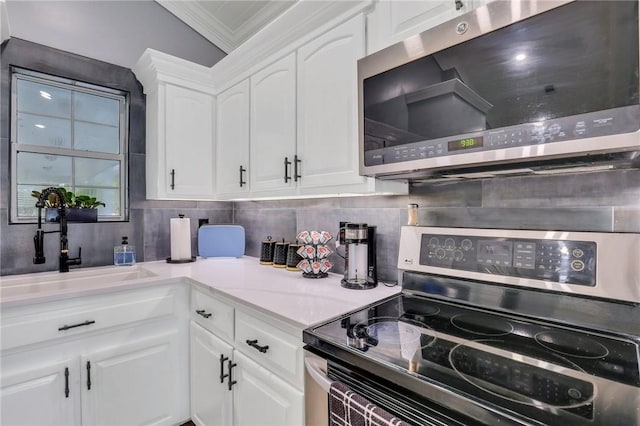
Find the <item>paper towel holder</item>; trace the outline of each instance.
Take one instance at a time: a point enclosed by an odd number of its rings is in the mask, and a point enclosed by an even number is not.
[[[182,263],[188,263],[193,262],[196,260],[196,256],[191,255],[189,258],[179,259],[175,259],[175,260],[170,257],[166,258],[166,262],[169,263],[179,264]],[[178,215],[179,219],[184,219],[185,214],[180,214]],[[172,238],[173,236],[173,218],[172,221],[172,230],[171,228],[172,234]],[[174,254],[173,251],[173,244],[172,247],[172,254]]]

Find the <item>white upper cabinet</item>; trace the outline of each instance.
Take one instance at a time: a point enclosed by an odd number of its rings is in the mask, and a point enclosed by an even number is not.
[[[251,133],[250,154],[251,174],[250,172],[251,191],[255,194],[295,187],[294,172],[296,149],[296,66],[295,52],[286,56],[251,76]]]
[[[380,0],[376,4],[374,11],[367,18],[368,31],[367,35],[368,55],[435,26],[471,10],[482,1],[475,0]]]
[[[249,192],[249,178],[251,171],[249,160],[250,96],[250,83],[247,79],[221,93],[217,97],[216,142],[216,171],[217,193],[224,196],[242,196]]]
[[[214,100],[212,95],[177,86],[167,85],[165,106],[166,114],[164,130],[165,134],[166,170],[169,180],[164,188],[158,189],[166,191],[166,198],[210,198],[214,197],[213,174],[214,165],[213,148],[213,134]],[[151,181],[152,186],[156,183]]]
[[[146,190],[148,199],[214,199],[214,139],[215,99],[211,82],[209,68],[170,56],[148,48],[134,67],[137,78],[142,82],[147,99],[146,106],[147,113],[146,134]]]
[[[364,17],[360,14],[298,49],[298,72],[297,82],[298,90],[297,129],[298,136],[297,153],[301,161],[300,168],[302,177],[300,183],[301,188],[364,183],[366,179],[358,174],[357,80],[357,60],[365,54],[364,25]]]

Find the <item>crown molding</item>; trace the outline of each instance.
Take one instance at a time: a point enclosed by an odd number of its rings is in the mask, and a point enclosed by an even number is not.
[[[210,13],[197,2],[162,0],[155,1],[166,9],[226,53],[232,52],[236,46],[234,34],[226,25]]]
[[[265,2],[261,10],[245,21],[236,29],[231,28],[223,21],[211,13],[200,2],[192,1],[158,0],[155,1],[226,53],[230,53],[256,33],[256,29],[260,29],[290,7],[287,2],[282,1],[272,2]]]
[[[269,61],[273,61],[294,51],[299,47],[325,32],[356,15],[372,7],[374,0],[343,1],[339,0],[325,1],[307,1],[303,0],[296,3],[256,34],[214,65],[211,70],[216,89],[220,91],[225,89],[267,65]]]
[[[152,91],[161,83],[168,83],[200,91],[206,93],[214,94],[214,87],[211,75],[210,68],[151,49],[146,49],[132,69],[138,80],[142,83],[144,91],[147,94]]]

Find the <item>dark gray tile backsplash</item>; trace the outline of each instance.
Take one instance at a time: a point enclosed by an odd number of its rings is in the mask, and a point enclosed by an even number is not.
[[[69,224],[69,238],[72,257],[82,245],[83,266],[110,265],[113,261],[113,248],[125,234],[136,247],[138,260],[159,260],[170,256],[170,219],[181,213],[191,219],[192,251],[196,255],[198,219],[208,219],[210,224],[238,224],[244,226],[246,235],[246,255],[259,257],[261,243],[267,236],[292,242],[300,230],[325,230],[337,236],[339,221],[361,222],[377,226],[379,278],[388,281],[395,280],[400,227],[407,222],[407,203],[419,204],[419,224],[429,226],[537,229],[612,232],[640,232],[640,170],[619,170],[558,176],[504,177],[495,179],[433,184],[411,185],[409,195],[231,202],[173,201],[146,201],[145,168],[145,125],[144,97],[133,100],[130,110],[131,131],[129,149],[130,220],[126,222],[102,222],[95,224]],[[2,101],[0,110],[0,276],[57,269],[57,251],[59,240],[56,234],[48,234],[45,238],[46,265],[32,264],[35,224],[9,225],[10,176],[8,102]],[[21,50],[4,50],[12,59],[27,68],[48,67],[42,71],[58,75],[63,69],[70,69],[70,78],[78,78],[79,73],[110,81],[121,74],[106,72],[105,63],[95,64],[89,59],[66,53],[57,55],[48,54],[39,47],[27,48],[22,41],[15,41]],[[4,68],[0,85],[3,101],[9,94],[8,73]],[[343,260],[335,253],[330,256],[335,272],[342,272]],[[127,90],[140,91],[139,83],[134,81]],[[335,250],[335,238],[330,245]]]

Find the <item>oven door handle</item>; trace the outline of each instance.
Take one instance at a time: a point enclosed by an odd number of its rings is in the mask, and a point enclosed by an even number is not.
[[[321,360],[316,359],[308,357],[305,357],[304,361],[307,371],[312,378],[325,392],[329,393],[333,381],[326,376],[326,371],[324,371]]]

